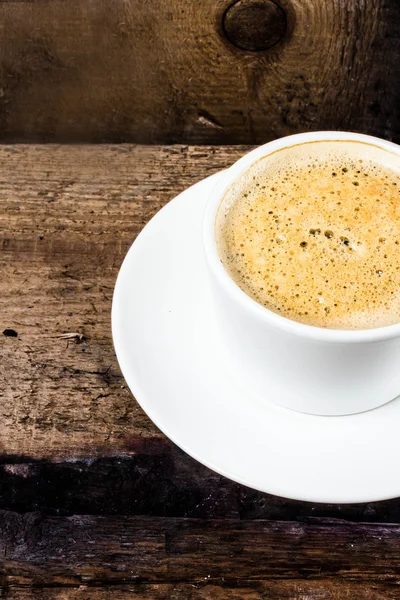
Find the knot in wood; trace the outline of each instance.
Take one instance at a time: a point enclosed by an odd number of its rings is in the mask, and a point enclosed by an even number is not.
[[[272,0],[238,0],[225,11],[223,19],[223,30],[228,40],[235,46],[243,50],[252,51],[264,51],[276,45],[285,35],[287,28],[287,22],[285,10]]]

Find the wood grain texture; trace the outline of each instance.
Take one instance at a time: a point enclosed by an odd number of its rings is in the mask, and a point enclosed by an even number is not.
[[[114,454],[130,450],[133,438],[156,434],[156,429],[132,400],[118,368],[112,345],[110,325],[111,300],[116,277],[124,256],[138,233],[155,212],[184,188],[234,161],[245,151],[242,147],[221,150],[180,147],[162,148],[121,146],[92,148],[47,147],[4,147],[0,149],[0,267],[1,332],[8,328],[18,332],[18,338],[1,335],[0,340],[4,368],[0,372],[1,391],[0,446],[4,454],[25,454],[33,458]],[[65,333],[82,333],[82,341],[62,338]]]
[[[48,514],[123,514],[177,517],[293,520],[316,516],[375,522],[400,522],[400,504],[395,501],[362,505],[340,506],[313,505],[276,498],[234,484],[195,462],[169,442],[157,429],[132,398],[119,370],[112,346],[110,319],[112,291],[122,259],[141,228],[159,208],[190,184],[232,163],[246,151],[246,147],[52,146],[0,146],[0,358],[0,507],[21,512],[39,510]],[[6,328],[17,332],[18,338],[1,335]],[[83,336],[82,340],[60,337],[73,332]]]
[[[304,579],[296,580],[271,580],[267,582],[256,580],[242,582],[230,581],[216,581],[197,583],[154,584],[116,585],[89,586],[84,584],[75,586],[23,587],[13,585],[0,586],[0,593],[9,600],[110,600],[126,600],[131,599],[150,600],[262,600],[396,600],[400,597],[400,593],[396,585],[392,586],[387,584],[373,584],[369,586],[344,582],[328,578],[321,582]]]
[[[86,457],[76,457],[80,450],[71,445],[68,456],[61,459],[48,459],[34,460],[27,455],[12,456],[3,454],[0,458],[0,508],[22,512],[39,511],[43,514],[58,515],[89,514],[94,515],[143,515],[164,517],[199,518],[205,519],[226,518],[245,520],[258,520],[262,519],[301,522],[308,519],[333,518],[354,522],[385,523],[400,523],[400,503],[397,499],[376,503],[345,505],[333,505],[298,502],[261,493],[236,484],[222,477],[199,464],[155,432],[152,437],[148,434],[143,437],[131,435],[130,453],[125,449],[117,456],[101,456],[88,453]],[[119,450],[116,444],[115,453]]]
[[[185,583],[197,588],[247,587],[250,597],[259,597],[263,590],[268,592],[267,581],[275,582],[273,599],[286,587],[286,596],[302,578],[314,582],[314,598],[319,587],[329,588],[329,582],[334,580],[333,589],[343,587],[337,597],[344,597],[342,591],[360,583],[375,589],[375,596],[364,593],[364,597],[380,598],[379,590],[385,590],[388,598],[400,598],[398,586],[400,553],[399,546],[400,527],[396,525],[376,526],[329,521],[322,523],[243,522],[228,520],[159,519],[142,517],[43,517],[37,513],[20,514],[0,512],[1,584],[33,586],[124,585],[130,584]],[[226,590],[220,597],[228,597]]]
[[[400,132],[399,107],[400,5],[397,0],[279,0],[279,5],[286,15],[287,27],[285,36],[269,50],[258,52],[242,50],[228,41],[223,29],[223,17],[233,0],[204,0],[196,3],[183,0],[112,0],[36,0],[32,2],[0,1],[0,141],[158,142],[211,143],[257,143],[304,130],[333,129],[355,130],[397,140]],[[247,19],[248,13],[237,11],[231,26],[236,41],[244,40],[248,48],[256,48],[276,30],[276,22],[266,26]]]
[[[239,486],[202,466],[174,446],[154,426],[133,399],[121,375],[113,352],[110,327],[111,296],[118,269],[130,244],[153,214],[187,186],[235,161],[248,147],[146,146],[47,146],[0,146],[0,458],[0,561],[0,598],[102,600],[113,598],[285,600],[367,600],[400,599],[400,501],[355,505],[312,505],[278,498]],[[62,335],[74,333],[79,335],[66,339]]]

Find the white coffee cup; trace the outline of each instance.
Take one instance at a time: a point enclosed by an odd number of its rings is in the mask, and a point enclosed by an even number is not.
[[[383,149],[400,156],[400,147],[390,142],[361,134],[342,132],[312,132],[282,138],[259,147],[244,156],[222,174],[207,203],[203,226],[203,241],[212,289],[218,326],[236,370],[245,383],[262,397],[294,410],[321,415],[345,415],[373,409],[393,400],[400,394],[400,323],[380,328],[357,330],[338,330],[321,328],[296,322],[275,313],[260,305],[239,288],[224,268],[218,255],[214,231],[217,210],[228,189],[253,163],[283,148],[314,141],[337,140],[362,142]]]

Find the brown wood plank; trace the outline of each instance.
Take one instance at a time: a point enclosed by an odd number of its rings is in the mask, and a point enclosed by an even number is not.
[[[0,373],[0,449],[5,454],[24,454],[33,458],[130,453],[138,438],[158,434],[156,429],[132,399],[119,371],[112,345],[110,322],[111,301],[115,280],[124,255],[140,230],[155,212],[180,191],[201,178],[230,164],[244,152],[244,148],[221,149],[217,152],[211,148],[100,147],[43,147],[0,147],[0,274],[1,332],[7,328],[15,330],[19,337],[0,337],[3,367]],[[73,332],[83,334],[83,340],[66,340],[59,336]]]
[[[0,511],[0,590],[2,597],[101,600],[110,597],[220,599],[228,598],[320,600],[346,598],[377,600],[398,598],[400,529],[398,501],[342,507],[291,502],[249,490],[210,472],[177,449],[156,429],[133,400],[121,376],[112,349],[109,316],[114,281],[125,252],[146,221],[180,190],[208,174],[229,165],[246,150],[242,147],[106,147],[0,147],[0,392],[0,507],[19,512]],[[321,518],[326,516],[371,521],[359,524]],[[78,331],[84,338],[67,341],[57,336]],[[6,329],[17,332],[17,337],[1,334]]]
[[[37,587],[29,588],[18,586],[13,586],[0,587],[0,593],[9,600],[110,600],[126,600],[131,598],[145,600],[226,600],[379,600],[398,600],[400,596],[400,590],[395,586],[382,583],[370,585],[356,584],[328,578],[323,580],[313,581],[305,579],[300,580],[244,581],[217,581],[196,583],[156,584],[115,585],[100,587],[81,585],[77,586]]]
[[[0,148],[0,354],[2,365],[0,372],[0,508],[22,511],[39,510],[47,514],[141,514],[176,517],[294,520],[315,516],[374,522],[400,522],[400,505],[397,500],[364,505],[332,506],[293,502],[256,492],[230,482],[202,466],[175,447],[155,427],[133,399],[122,378],[113,352],[110,327],[111,296],[116,276],[126,251],[145,222],[162,206],[188,185],[232,163],[247,149],[243,147],[152,147],[116,146],[108,147],[10,146]],[[82,333],[85,339],[68,341],[57,337],[68,332]],[[6,327],[19,333],[17,338],[1,335]]]
[[[1,584],[35,586],[115,585],[141,583],[153,583],[222,584],[280,580],[297,580],[304,579],[318,581],[335,578],[344,583],[364,583],[365,588],[385,585],[387,590],[398,585],[400,550],[400,527],[396,525],[380,525],[350,524],[338,521],[298,524],[285,522],[221,520],[210,521],[135,517],[42,517],[37,512],[23,515],[1,511],[0,516],[0,566]]]
[[[5,141],[109,141],[217,143],[256,143],[303,130],[330,129],[352,129],[399,140],[399,100],[400,6],[397,0],[343,0],[336,2],[317,0],[280,0],[281,11],[274,9],[264,25],[244,11],[232,11],[225,20],[225,29],[236,44],[250,48],[266,47],[280,38],[287,24],[285,36],[269,49],[261,51],[242,50],[230,42],[224,33],[224,15],[234,0],[205,0],[195,3],[184,0],[114,0],[110,2],[103,0],[39,0],[24,2],[10,0],[0,2],[0,140]],[[257,4],[267,5],[269,0],[260,0]]]

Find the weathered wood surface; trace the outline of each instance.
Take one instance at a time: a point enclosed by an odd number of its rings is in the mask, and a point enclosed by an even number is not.
[[[0,141],[47,141],[193,143],[256,143],[303,130],[330,129],[350,129],[398,140],[400,132],[400,89],[397,84],[400,73],[400,2],[393,0],[242,0],[232,9],[235,0],[202,0],[198,2],[183,0],[67,0],[0,1]]]
[[[399,526],[351,524],[341,522],[291,523],[255,521],[159,519],[144,517],[46,517],[33,513],[22,515],[0,512],[2,585],[77,587],[81,585],[94,587],[120,585],[146,584],[148,592],[144,597],[160,597],[160,593],[152,594],[154,584],[167,584],[170,590],[184,583],[184,590],[192,588],[188,598],[209,597],[231,597],[229,590],[237,588],[235,597],[241,598],[240,588],[246,589],[249,598],[345,598],[352,590],[362,598],[400,598],[399,577]],[[183,593],[171,597],[185,597]]]
[[[373,584],[369,587],[362,584],[339,583],[334,579],[326,579],[323,583],[305,579],[299,580],[274,580],[264,581],[256,580],[243,582],[229,581],[218,582],[213,581],[200,583],[155,584],[115,585],[112,589],[85,585],[62,587],[37,587],[27,588],[12,585],[0,588],[0,592],[9,600],[111,600],[126,600],[130,599],[139,600],[221,600],[227,598],[231,600],[363,600],[396,600],[400,597],[396,586],[390,586],[383,584]]]
[[[192,460],[166,439],[139,408],[123,381],[113,352],[110,325],[111,298],[116,275],[125,254],[138,232],[157,210],[187,186],[233,162],[246,151],[246,147],[53,146],[0,146],[0,511],[0,597],[62,599],[151,598],[199,599],[218,598],[328,600],[347,598],[377,600],[400,598],[400,501],[344,506],[299,503],[256,492],[227,480]],[[68,339],[60,337],[71,332],[83,337]]]
[[[117,274],[124,256],[138,233],[155,212],[180,191],[205,176],[231,163],[244,152],[244,148],[224,149],[175,147],[169,148],[114,146],[96,148],[59,146],[29,147],[0,147],[0,197],[1,273],[0,292],[2,331],[7,328],[17,331],[18,337],[1,336],[2,366],[0,373],[2,400],[0,408],[0,448],[4,454],[22,454],[34,458],[131,454],[145,445],[148,436],[158,436],[156,429],[131,398],[117,365],[111,339],[110,316],[112,294]],[[81,333],[84,339],[63,339],[65,333]],[[153,439],[149,452],[157,455],[158,451]]]

